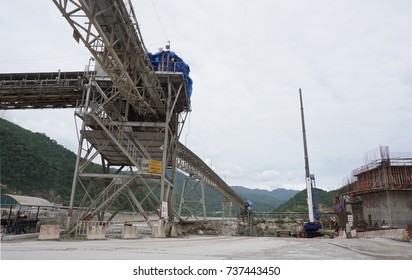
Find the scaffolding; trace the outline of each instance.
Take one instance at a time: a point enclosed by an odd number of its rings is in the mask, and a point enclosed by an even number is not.
[[[396,154],[390,153],[388,146],[382,146],[374,156],[369,153],[365,158],[370,161],[363,166],[354,170],[352,173],[356,179],[353,185],[353,189],[347,193],[348,199],[348,203],[354,216],[354,224],[359,228],[379,228],[383,223],[395,227],[404,227],[412,222],[412,156]]]
[[[381,155],[380,159],[375,159],[363,166],[354,170],[352,173],[356,180],[353,192],[356,193],[360,193],[377,191],[388,190],[412,190],[412,157],[398,157],[400,156],[391,157],[388,147],[380,147]]]

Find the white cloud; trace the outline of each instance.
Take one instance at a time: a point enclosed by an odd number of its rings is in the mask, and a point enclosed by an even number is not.
[[[263,170],[258,176],[258,180],[263,181],[271,181],[277,179],[279,176],[280,175],[278,171],[274,170]]]

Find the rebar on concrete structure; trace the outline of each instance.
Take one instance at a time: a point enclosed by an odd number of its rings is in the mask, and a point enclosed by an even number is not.
[[[412,157],[404,156],[400,157],[390,153],[387,146],[379,148],[380,157],[373,159],[363,166],[354,170],[352,173],[356,179],[350,192],[346,193],[350,207],[350,211],[353,215],[354,219],[354,226],[364,228],[369,228],[380,229],[383,225],[386,227],[405,227],[412,223]]]

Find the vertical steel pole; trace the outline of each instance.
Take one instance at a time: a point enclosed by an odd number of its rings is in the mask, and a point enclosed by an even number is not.
[[[206,216],[206,208],[205,195],[204,184],[205,183],[201,182],[201,195],[202,195],[201,199],[203,214],[203,218],[206,222],[207,217]]]
[[[83,133],[80,133],[80,137],[76,160],[74,173],[72,185],[72,188],[68,213],[66,228],[67,232],[70,228],[71,218],[72,218],[73,214],[74,199],[77,185],[78,176],[82,147],[84,138]],[[85,127],[85,121],[83,121],[81,131],[84,131]]]
[[[77,184],[79,168],[81,157],[82,148],[84,137],[84,133],[82,133],[85,129],[85,121],[82,121],[82,127],[80,133],[79,145],[78,148],[76,161],[72,185],[72,189],[71,194],[69,207],[68,212],[66,228],[67,231],[70,230],[71,217],[73,216],[73,211],[74,201]],[[85,107],[85,111],[81,113],[86,113],[88,109],[90,95],[92,84],[92,77],[93,79],[92,75],[89,80],[88,86],[86,94]]]
[[[166,209],[162,208],[164,202],[168,203],[169,202],[166,195],[166,191],[165,187],[166,183],[165,179],[168,160],[169,148],[169,127],[171,115],[170,109],[171,107],[171,83],[169,79],[168,84],[168,96],[166,112],[165,126],[164,139],[162,159],[162,172],[161,179],[160,202],[160,206],[159,229],[159,233],[160,237],[164,237],[166,233],[165,232],[165,219],[164,221],[165,213],[162,212]],[[168,210],[166,210],[166,211],[168,215]],[[168,207],[169,209],[169,204]]]
[[[307,192],[307,200],[309,215],[309,221],[314,223],[313,197],[312,199],[312,188],[310,175],[309,166],[308,153],[307,148],[306,133],[304,115],[303,103],[302,98],[302,93],[300,88],[299,91],[300,97],[301,113],[302,127],[303,139],[304,149],[305,171],[306,184]]]

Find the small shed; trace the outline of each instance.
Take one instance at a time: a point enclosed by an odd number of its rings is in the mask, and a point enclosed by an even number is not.
[[[1,208],[10,207],[9,211],[8,218],[1,218],[1,226],[6,228],[6,233],[15,234],[30,232],[36,231],[38,220],[39,211],[41,207],[48,208],[53,206],[53,204],[46,200],[42,198],[36,197],[15,195],[9,194],[1,194],[0,202]],[[37,211],[36,218],[34,219],[26,216],[25,212],[20,213],[21,209],[25,207],[37,207]],[[16,218],[12,218],[11,215],[14,206],[17,211]]]
[[[7,206],[14,206],[18,205],[22,206],[41,207],[53,207],[53,204],[46,200],[42,198],[36,197],[26,196],[7,194],[2,194],[1,197],[1,205],[2,207]]]
[[[11,217],[11,212],[13,208],[13,206],[18,213],[15,214],[21,214],[18,212],[22,211],[22,209],[26,208],[37,207],[37,217],[41,207],[47,208],[52,207],[54,205],[45,199],[37,197],[6,194],[1,194],[0,202],[1,208],[10,208],[9,212],[9,216],[8,219],[12,218]]]

